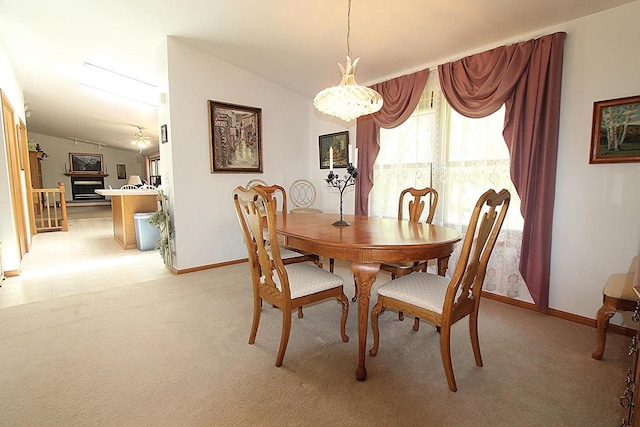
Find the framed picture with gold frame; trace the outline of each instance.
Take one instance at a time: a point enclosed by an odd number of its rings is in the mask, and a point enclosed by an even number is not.
[[[262,123],[261,108],[251,107],[208,100],[209,116],[211,172],[263,172],[262,153]]]
[[[607,163],[640,162],[640,96],[635,96],[594,102],[593,113],[590,164]]]
[[[333,148],[333,168],[347,168],[349,164],[349,132],[345,131],[319,136],[319,147],[320,169],[329,169],[330,161],[330,148]]]
[[[117,178],[117,179],[122,180],[127,179],[126,169],[126,165],[124,164],[116,164]]]

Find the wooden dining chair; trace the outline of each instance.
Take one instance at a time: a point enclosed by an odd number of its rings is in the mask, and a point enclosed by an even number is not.
[[[264,180],[258,179],[252,179],[245,184],[245,188],[250,189],[254,186],[257,185],[262,185],[266,186],[268,185]]]
[[[640,302],[640,299],[633,289],[633,286],[636,274],[640,274],[640,266],[638,262],[639,255],[635,255],[626,274],[614,274],[610,276],[603,289],[603,303],[597,314],[597,348],[592,354],[592,359],[601,360],[605,349],[606,339],[606,334],[610,320],[617,311],[634,311]]]
[[[249,341],[249,344],[254,344],[259,324],[263,300],[280,309],[283,315],[281,338],[275,365],[279,367],[282,365],[291,329],[291,311],[302,306],[334,298],[342,305],[342,315],[340,323],[340,332],[343,342],[348,342],[349,339],[345,332],[349,306],[348,300],[343,291],[343,279],[339,276],[309,264],[299,263],[285,265],[280,255],[280,246],[276,235],[274,206],[268,194],[257,187],[248,190],[238,186],[233,193],[234,205],[247,249],[253,288],[253,318]],[[271,250],[267,252],[267,246],[263,237],[263,231],[266,227],[271,243]]]
[[[281,236],[278,236],[280,245],[280,255],[285,265],[295,263],[311,261],[320,268],[323,268],[323,263],[318,255],[302,252],[288,248]],[[268,197],[268,203],[273,204],[273,209],[277,212],[279,207],[283,215],[287,215],[287,197],[285,189],[281,186],[275,184],[271,185],[254,184],[252,188],[258,188],[265,192]],[[269,236],[265,231],[264,236],[265,241],[267,244],[267,250],[270,251]],[[301,305],[298,309],[298,318],[303,318],[303,310]],[[277,202],[280,198],[280,203]]]
[[[398,209],[398,219],[403,221],[405,210],[407,211],[409,222],[418,222],[428,202],[428,210],[425,222],[430,224],[434,217],[438,201],[438,194],[435,189],[428,187],[421,189],[416,189],[412,187],[403,190],[399,196]],[[390,272],[392,280],[415,271],[426,271],[428,263],[428,259],[422,261],[407,263],[397,263],[381,264],[380,270]],[[419,318],[415,318],[413,330],[417,331],[419,327]],[[402,310],[398,314],[399,320],[403,321],[404,317]]]
[[[408,222],[418,222],[426,206],[426,199],[428,198],[429,207],[425,223],[431,223],[435,214],[438,201],[438,194],[436,190],[432,188],[415,189],[411,187],[403,190],[399,196],[398,209],[398,219],[403,221],[405,209],[408,211]],[[392,279],[403,276],[419,269],[426,271],[426,264],[427,260],[422,262],[406,263],[397,263],[381,264],[380,269],[390,273]]]
[[[403,311],[407,314],[432,322],[440,332],[441,355],[449,388],[454,393],[457,389],[452,367],[450,343],[451,328],[454,323],[468,315],[472,348],[477,366],[482,366],[477,327],[480,298],[488,262],[507,212],[510,200],[510,193],[504,189],[497,193],[493,190],[488,190],[478,200],[474,208],[464,239],[459,259],[451,279],[425,272],[417,272],[392,280],[378,288],[378,300],[371,312],[371,321],[373,333],[373,346],[369,353],[371,357],[377,355],[379,344],[379,315],[388,308]]]
[[[283,215],[287,215],[287,197],[284,187],[275,184],[270,186],[257,184],[252,187],[254,188],[258,188],[267,194],[269,203],[273,205],[274,211],[280,210]],[[306,253],[291,249],[287,247],[283,239],[280,238],[280,254],[285,264],[310,261],[317,265],[319,268],[323,268],[323,264],[319,256],[314,254]],[[277,202],[279,198],[281,202]],[[265,233],[265,238],[268,237]]]

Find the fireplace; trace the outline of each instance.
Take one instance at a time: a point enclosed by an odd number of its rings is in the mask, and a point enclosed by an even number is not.
[[[105,199],[105,196],[97,194],[94,190],[104,188],[104,177],[71,177],[71,187],[73,200],[101,200]]]

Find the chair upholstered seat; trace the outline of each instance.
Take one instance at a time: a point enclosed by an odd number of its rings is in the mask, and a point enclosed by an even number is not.
[[[603,290],[604,295],[615,298],[632,301],[636,301],[640,300],[637,295],[633,290],[633,283],[635,274],[614,274],[610,276]]]
[[[426,206],[428,206],[425,222],[430,224],[433,219],[437,205],[438,199],[438,194],[435,189],[428,187],[421,189],[416,189],[411,187],[403,190],[400,194],[398,205],[398,219],[403,221],[405,209],[408,213],[408,221],[418,223]],[[380,267],[380,271],[385,271],[391,273],[391,279],[395,279],[411,273],[415,271],[421,271],[426,272],[428,263],[428,259],[419,262],[401,263],[382,263]],[[417,331],[419,327],[419,318],[415,317],[413,330]],[[398,316],[399,320],[403,320],[404,316],[403,312],[399,311]]]
[[[333,274],[326,270],[318,268],[314,265],[300,263],[284,265],[288,275],[291,298],[297,298],[309,295],[333,288],[342,286],[345,283],[342,277]],[[273,278],[279,291],[281,287],[279,278],[276,274]],[[264,282],[264,276],[261,280]]]
[[[373,357],[377,355],[380,341],[379,316],[388,308],[413,316],[416,320],[423,319],[434,324],[440,335],[440,351],[449,389],[453,392],[457,391],[451,356],[451,325],[468,316],[471,344],[477,367],[483,366],[478,337],[478,315],[482,289],[489,259],[497,240],[509,206],[510,193],[504,189],[497,193],[493,190],[486,191],[476,202],[464,239],[455,270],[450,278],[420,271],[413,272],[394,279],[378,288],[378,300],[371,311],[371,324],[373,335],[373,345],[368,354]],[[419,330],[414,325],[414,331]]]
[[[438,314],[442,313],[447,289],[450,280],[448,278],[429,273],[419,272],[415,272],[386,283],[378,288],[378,294],[390,298],[406,302],[419,307],[429,310]]]

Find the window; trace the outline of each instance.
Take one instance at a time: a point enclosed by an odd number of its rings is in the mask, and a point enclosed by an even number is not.
[[[416,110],[405,122],[395,129],[380,129],[380,150],[374,168],[374,186],[370,195],[369,211],[371,216],[375,216],[393,218],[397,217],[399,195],[402,190],[409,187],[419,188],[432,187],[434,162],[439,156],[439,145],[432,142],[439,140],[439,103],[433,90],[427,85]],[[425,212],[422,217],[427,217]]]
[[[148,167],[149,173],[149,183],[157,187],[161,184],[160,163],[160,157],[154,157],[149,159],[149,163]]]
[[[437,190],[440,196],[433,223],[449,226],[464,232],[478,197],[489,188],[500,189],[507,188],[512,196],[509,211],[489,264],[484,289],[513,298],[533,301],[518,270],[523,223],[523,219],[520,213],[520,201],[510,178],[509,152],[502,136],[504,117],[504,107],[489,117],[478,119],[470,119],[460,115],[451,108],[441,94],[438,80],[431,75],[415,111],[406,122],[394,129],[380,129],[380,151],[374,166],[374,184],[370,197],[369,213],[373,216],[396,218],[398,197],[402,189],[409,187],[422,188],[430,186]],[[450,262],[449,276],[457,262],[457,252],[453,253]]]

